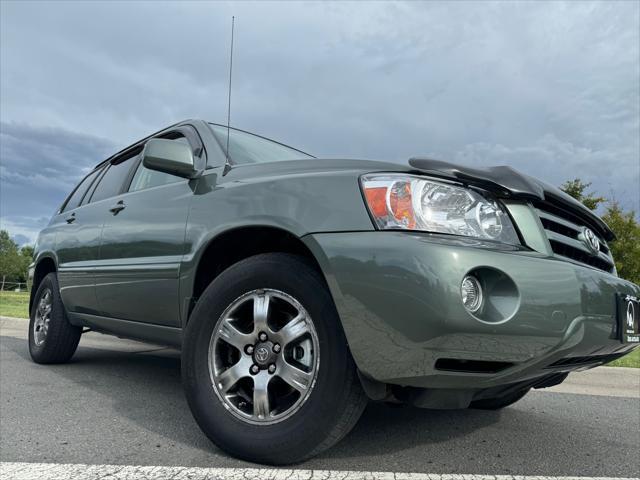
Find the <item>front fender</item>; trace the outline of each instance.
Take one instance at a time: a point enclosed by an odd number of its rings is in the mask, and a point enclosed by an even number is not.
[[[304,162],[283,162],[279,164],[236,166],[224,176],[222,168],[208,170],[194,186],[194,197],[191,205],[185,233],[185,246],[180,274],[181,297],[185,303],[192,296],[199,263],[211,242],[220,235],[240,228],[263,227],[284,231],[298,238],[317,232],[354,231],[370,231],[374,229],[360,191],[359,176],[363,171],[352,168],[343,169],[311,164]],[[180,308],[185,312],[185,305]]]

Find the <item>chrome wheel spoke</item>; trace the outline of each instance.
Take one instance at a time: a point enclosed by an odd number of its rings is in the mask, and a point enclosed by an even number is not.
[[[49,315],[51,311],[51,307],[49,304],[48,306],[44,306],[41,310],[40,313],[43,318],[48,318]]]
[[[241,379],[249,376],[249,369],[251,365],[251,360],[243,356],[237,363],[223,371],[216,379],[219,387],[223,393],[227,393]]]
[[[270,377],[264,372],[254,377],[253,406],[253,414],[260,419],[267,419],[270,415],[270,405],[268,392],[268,388]]]
[[[38,307],[38,311],[41,316],[44,317],[51,309],[51,305],[49,304],[45,301],[45,297],[43,297],[39,303]]]
[[[49,327],[50,316],[52,309],[52,294],[50,290],[46,290],[40,299],[39,299],[35,313],[33,328],[33,336],[35,344],[39,346],[43,344],[47,335]]]
[[[300,313],[288,322],[283,328],[276,332],[276,336],[282,345],[288,344],[299,338],[310,331],[306,316]]]
[[[288,363],[282,359],[277,363],[276,370],[278,376],[289,385],[300,392],[306,392],[311,385],[314,375],[310,372],[306,372]]]
[[[44,309],[48,306],[50,305],[50,293],[47,291],[43,296],[40,302],[41,307]]]
[[[241,332],[232,325],[230,318],[227,318],[221,322],[218,332],[221,340],[242,351],[245,345],[253,343],[253,336],[249,334],[245,334]]]
[[[270,298],[268,294],[262,293],[254,296],[253,301],[253,312],[254,334],[258,334],[260,332],[267,332],[268,330],[267,321],[270,303]]]

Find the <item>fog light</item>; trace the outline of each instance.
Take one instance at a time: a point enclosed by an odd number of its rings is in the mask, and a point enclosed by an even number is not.
[[[461,295],[463,304],[467,310],[473,313],[478,311],[482,305],[483,299],[482,289],[478,279],[472,276],[466,276],[463,280],[461,286]]]

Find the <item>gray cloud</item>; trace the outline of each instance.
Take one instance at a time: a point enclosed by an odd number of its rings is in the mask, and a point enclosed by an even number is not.
[[[49,217],[64,199],[81,177],[92,167],[114,150],[114,144],[107,140],[58,128],[36,126],[18,123],[0,122],[0,180],[2,187],[0,191],[0,215],[2,227],[9,230],[12,234],[33,240],[34,233],[47,223]]]
[[[594,183],[592,188],[640,212],[640,5],[636,2],[508,2],[312,3],[126,2],[3,2],[0,37],[1,61],[2,176],[14,183],[47,190],[46,205],[33,201],[17,202],[3,193],[3,222],[45,217],[76,174],[71,165],[83,167],[161,127],[190,116],[222,122],[226,116],[229,16],[236,15],[237,25],[232,124],[267,135],[320,155],[381,158],[399,161],[420,154],[477,165],[508,164],[556,184],[577,176]],[[24,134],[5,149],[5,128],[22,130]],[[66,133],[56,140],[47,137],[50,127]],[[47,186],[47,177],[61,182]],[[50,176],[41,169],[54,168]]]

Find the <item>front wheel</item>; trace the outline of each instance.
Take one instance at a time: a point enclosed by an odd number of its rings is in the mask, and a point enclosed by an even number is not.
[[[188,401],[197,423],[213,442],[237,457],[261,463],[282,464],[298,462],[332,446],[350,430],[359,418],[366,402],[332,299],[321,276],[301,258],[286,254],[264,254],[249,258],[231,267],[214,280],[199,300],[186,329],[182,356],[183,380]]]
[[[43,364],[64,363],[70,360],[77,348],[82,332],[82,328],[69,324],[59,291],[56,273],[48,273],[41,282],[36,292],[30,314],[29,335],[29,351],[34,362]]]

